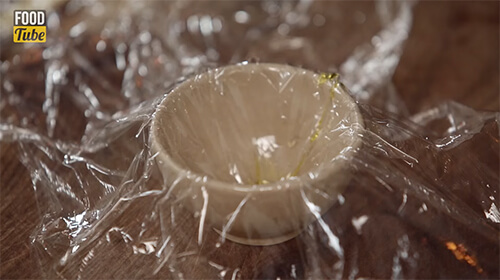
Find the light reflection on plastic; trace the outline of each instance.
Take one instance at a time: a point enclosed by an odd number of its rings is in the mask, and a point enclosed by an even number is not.
[[[500,212],[495,203],[491,203],[491,205],[488,211],[484,211],[484,213],[486,217],[487,218],[493,222],[498,223],[500,223]]]
[[[468,254],[467,249],[463,244],[457,244],[451,241],[447,242],[446,241],[446,246],[448,250],[449,250],[453,253],[457,260],[464,261],[466,261],[468,264],[476,269],[478,273],[482,273],[483,269],[478,265],[477,260],[474,256]]]
[[[362,215],[362,216],[355,218],[357,217],[352,218],[351,223],[352,221],[352,224],[355,228],[358,234],[361,234],[361,230],[364,224],[368,221],[369,217],[366,215]]]
[[[238,11],[234,14],[234,18],[237,23],[244,24],[248,22],[250,18],[249,14],[245,11],[242,10]]]
[[[252,138],[252,144],[256,146],[257,146],[259,156],[261,156],[265,158],[271,158],[272,154],[278,147],[276,143],[276,137],[273,135],[267,135],[269,136],[265,136],[257,138]]]

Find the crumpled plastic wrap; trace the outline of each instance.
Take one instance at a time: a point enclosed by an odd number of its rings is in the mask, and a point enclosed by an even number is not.
[[[499,154],[500,113],[478,112],[452,101],[410,117],[390,81],[412,22],[412,1],[355,2],[337,1],[251,1],[217,2],[207,1],[127,2],[119,5],[113,1],[71,1],[57,6],[48,12],[48,41],[41,45],[17,45],[2,49],[0,116],[0,142],[18,142],[20,159],[30,173],[41,216],[41,223],[32,236],[33,254],[46,278],[209,278],[214,279],[277,278],[496,278],[499,274],[499,163],[490,157]],[[323,73],[337,72],[359,107],[365,125],[360,134],[362,144],[350,158],[333,158],[347,164],[354,173],[344,191],[329,199],[334,201],[332,208],[320,209],[304,196],[304,201],[314,218],[294,239],[271,246],[249,246],[227,240],[205,219],[203,205],[196,211],[186,209],[185,199],[171,194],[172,185],[161,174],[151,142],[151,123],[160,102],[186,79],[213,68],[242,62],[268,62],[288,64]],[[241,203],[227,219],[226,224],[237,218],[245,203]],[[308,190],[315,192],[313,183]]]

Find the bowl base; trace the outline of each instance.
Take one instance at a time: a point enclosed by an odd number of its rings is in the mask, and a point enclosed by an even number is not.
[[[303,230],[298,230],[300,231],[293,232],[285,235],[272,238],[258,239],[252,239],[235,236],[227,233],[225,235],[225,239],[226,239],[239,244],[254,246],[267,246],[274,245],[285,242],[294,238],[299,235],[302,231]],[[221,231],[217,229],[213,228],[218,234],[222,236],[222,231]]]

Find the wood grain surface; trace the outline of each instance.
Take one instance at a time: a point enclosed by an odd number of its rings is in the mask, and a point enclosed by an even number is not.
[[[412,113],[418,112],[447,100],[454,100],[479,110],[500,111],[499,88],[500,67],[499,46],[499,1],[422,1],[414,9],[414,23],[400,62],[393,79],[397,90]],[[0,150],[0,279],[11,279],[41,278],[40,272],[32,257],[31,236],[40,222],[40,218],[30,176],[19,160],[17,145],[1,142]],[[242,272],[245,277],[266,277],[266,265],[272,270],[280,266],[279,258],[272,258],[277,254],[292,254],[288,257],[300,261],[301,255],[294,255],[293,240],[279,250],[270,251],[264,248],[250,249],[234,262],[252,261],[261,268],[259,272],[246,271]],[[113,277],[113,272],[122,263],[105,267],[101,271],[89,274],[91,278]],[[80,132],[83,128],[78,122],[79,115],[75,113],[74,124]],[[141,274],[128,274],[132,277],[141,277]],[[262,265],[264,259],[271,260]],[[73,275],[67,270],[65,275]],[[490,157],[498,157],[494,153]],[[241,259],[250,256],[250,259]],[[491,161],[499,161],[495,158]]]

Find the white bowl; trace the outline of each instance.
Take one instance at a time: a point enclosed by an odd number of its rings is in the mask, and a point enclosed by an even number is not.
[[[343,86],[334,79],[306,70],[286,65],[261,63],[233,65],[211,70],[188,79],[173,89],[158,106],[152,122],[152,149],[157,153],[156,160],[164,178],[166,185],[182,204],[210,224],[225,238],[240,243],[252,245],[269,245],[283,242],[298,235],[302,229],[330,208],[350,180],[350,161],[361,144],[362,118],[357,106]]]

